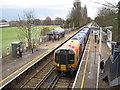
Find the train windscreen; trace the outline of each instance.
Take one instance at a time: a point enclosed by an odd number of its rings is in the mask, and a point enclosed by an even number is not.
[[[66,65],[67,57],[68,56],[63,53],[60,53],[60,64]]]
[[[74,54],[69,54],[68,57],[68,64],[74,64]]]
[[[56,52],[55,55],[55,62],[58,63],[59,63],[59,53]]]
[[[66,63],[70,64],[74,64],[74,52],[70,50],[58,50],[55,55],[55,62],[58,63],[65,65]]]

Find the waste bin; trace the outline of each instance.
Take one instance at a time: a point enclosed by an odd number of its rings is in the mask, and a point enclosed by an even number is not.
[[[11,43],[12,49],[12,57],[22,57],[22,53],[23,51],[21,46],[22,44],[22,42],[13,42]]]

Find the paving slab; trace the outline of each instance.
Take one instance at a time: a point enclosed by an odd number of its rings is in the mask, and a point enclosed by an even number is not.
[[[99,78],[98,83],[97,81],[98,66],[99,54],[99,44],[96,42],[95,44],[94,39],[94,35],[92,34],[91,33],[89,41],[87,45],[86,50],[84,54],[85,54],[82,60],[81,61],[81,66],[80,64],[79,69],[75,80],[74,87],[75,88],[81,88],[85,89],[83,88],[91,89],[95,89],[97,85],[96,85],[97,83],[99,84],[98,88],[107,87],[108,87],[108,84],[101,80],[101,76],[99,74]],[[107,60],[108,56],[109,58],[110,52],[109,48],[108,48],[106,43],[102,43],[101,55],[104,60]]]

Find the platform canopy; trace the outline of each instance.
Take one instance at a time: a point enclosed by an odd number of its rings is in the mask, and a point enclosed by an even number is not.
[[[47,33],[50,34],[58,34],[66,32],[65,31],[63,28],[59,27],[57,28],[55,28],[49,32]]]

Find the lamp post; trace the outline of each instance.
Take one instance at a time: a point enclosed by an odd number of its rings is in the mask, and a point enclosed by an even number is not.
[[[94,63],[95,65],[96,57],[96,49],[97,47],[95,45],[95,58]]]
[[[101,50],[102,46],[101,41],[102,43],[102,28],[100,28],[100,35],[99,46],[99,53],[101,56]],[[101,57],[100,58],[101,60]]]
[[[97,77],[96,90],[98,90],[98,83],[99,79],[100,67],[101,55],[101,51],[102,45],[101,40],[102,34],[101,36],[102,32],[102,27],[100,27],[100,34],[99,47],[99,57],[98,64]]]

